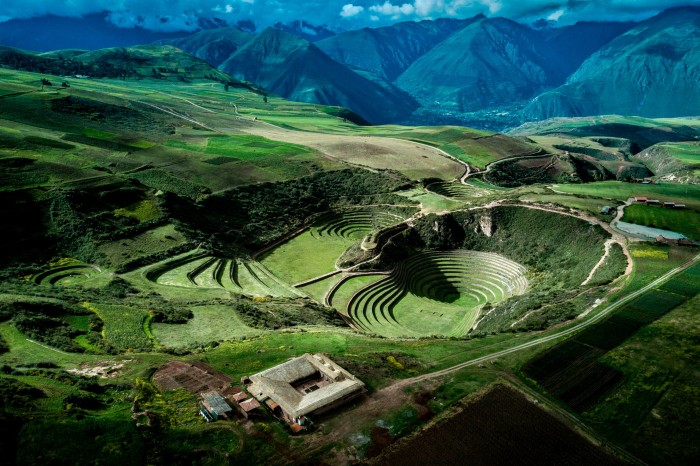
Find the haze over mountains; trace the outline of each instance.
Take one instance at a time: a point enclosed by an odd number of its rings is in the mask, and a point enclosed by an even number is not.
[[[256,83],[271,92],[293,100],[346,107],[373,123],[415,123],[426,124],[457,123],[499,130],[527,121],[559,116],[579,116],[612,113],[657,117],[694,115],[700,107],[700,7],[672,8],[641,23],[619,22],[584,22],[560,28],[527,26],[505,18],[441,19],[398,23],[385,27],[336,33],[327,28],[296,21],[252,33],[214,23],[204,24],[201,31],[182,37],[148,35],[143,29],[132,38],[176,46],[238,79]],[[55,48],[46,36],[17,40],[17,22],[0,23],[0,44],[22,46],[42,50],[59,48],[69,42],[57,40]],[[113,45],[128,45],[130,40],[113,38],[107,33],[82,47]],[[76,26],[80,20],[62,20],[47,29],[54,33],[67,25]],[[82,19],[94,30],[98,16]]]
[[[659,117],[697,115],[700,108],[700,8],[683,8],[670,10],[644,22],[614,40],[587,59],[575,73],[570,76],[565,85],[536,97],[526,110],[526,114],[535,120],[558,116],[581,116],[611,113]]]

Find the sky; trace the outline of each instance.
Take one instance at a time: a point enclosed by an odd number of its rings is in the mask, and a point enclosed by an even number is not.
[[[700,6],[700,0],[0,0],[0,21],[16,18],[26,18],[51,14],[62,16],[78,16],[108,11],[110,21],[121,27],[141,26],[147,29],[165,31],[192,30],[197,28],[197,17],[218,17],[232,24],[238,21],[252,19],[259,29],[279,21],[286,22],[302,19],[316,25],[326,25],[335,30],[349,30],[364,27],[378,27],[401,21],[432,19],[443,17],[466,18],[481,13],[487,16],[501,16],[527,23],[543,18],[564,26],[583,20],[640,20],[648,18],[669,7],[689,5]]]

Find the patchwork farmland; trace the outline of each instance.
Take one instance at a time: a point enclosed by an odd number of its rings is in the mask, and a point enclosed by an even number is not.
[[[0,281],[0,383],[9,442],[18,446],[20,463],[55,462],[60,455],[90,464],[107,459],[120,464],[199,462],[275,465],[282,451],[289,462],[362,462],[436,415],[448,416],[457,401],[507,378],[556,411],[558,419],[600,443],[612,442],[651,462],[680,463],[685,456],[671,447],[679,436],[674,420],[700,417],[693,405],[677,401],[692,391],[696,373],[694,307],[697,303],[698,266],[666,278],[698,254],[694,246],[631,242],[610,227],[611,214],[601,214],[601,207],[618,205],[632,195],[648,195],[687,204],[682,214],[637,215],[644,222],[666,220],[670,228],[694,228],[698,186],[669,183],[647,185],[609,181],[569,184],[570,162],[555,145],[459,127],[362,126],[347,110],[288,101],[241,83],[239,87],[207,79],[163,83],[156,79],[71,79],[71,87],[42,86],[42,75],[0,68],[0,211],[9,221],[0,226],[5,244]],[[313,419],[313,428],[296,437],[263,406],[256,417],[207,424],[195,414],[202,408],[190,391],[219,388],[305,353],[323,352],[367,385],[368,394],[343,408]],[[521,448],[534,458],[543,459],[542,436],[565,440],[590,458],[608,461],[598,448],[577,442],[518,394],[496,392],[475,403],[474,419],[495,419],[506,428],[526,418],[531,440]],[[460,419],[453,431],[477,438],[485,431]],[[508,448],[497,428],[475,443]],[[639,444],[670,445],[655,457]],[[184,383],[158,385],[168,368],[180,368],[167,376]],[[210,383],[212,374],[226,374],[220,387]],[[523,184],[523,172],[546,184]],[[658,342],[665,355],[649,354]],[[693,122],[682,122],[683,131],[692,132]]]

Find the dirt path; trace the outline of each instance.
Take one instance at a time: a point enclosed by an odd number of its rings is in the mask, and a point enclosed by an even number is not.
[[[168,109],[146,102],[138,100],[131,100],[131,102],[137,103],[151,107],[180,119],[182,119],[191,123],[197,125],[206,129],[217,133],[221,133],[221,132],[206,125],[192,118],[178,113],[170,109]]]
[[[541,148],[537,150],[537,153],[518,155],[502,158],[487,164],[484,170],[477,170],[473,172],[470,170],[467,171],[460,181],[463,184],[467,184],[466,180],[471,177],[475,176],[484,175],[490,172],[493,166],[508,161],[514,161],[523,159],[536,158],[542,158],[551,155],[543,152],[545,151]]]
[[[591,281],[593,277],[600,267],[602,267],[605,261],[609,255],[612,245],[617,242],[613,239],[608,239],[604,245],[604,252],[601,258],[597,264],[593,267],[588,276],[581,284],[580,286],[585,286]]]
[[[594,216],[578,211],[576,213],[566,212],[556,208],[524,204],[517,206],[557,213],[561,215],[565,215],[587,221],[592,224],[596,224],[600,226],[612,236],[612,240],[621,246],[627,259],[627,266],[623,276],[628,276],[632,273],[634,265],[632,257],[628,246],[628,242],[642,241],[636,238],[626,236],[614,228],[606,222]],[[510,205],[501,202],[500,205]],[[515,206],[515,204],[509,204]]]

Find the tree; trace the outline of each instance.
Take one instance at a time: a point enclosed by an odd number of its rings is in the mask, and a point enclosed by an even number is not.
[[[267,95],[263,95],[263,100],[266,105],[268,102],[268,100]]]

